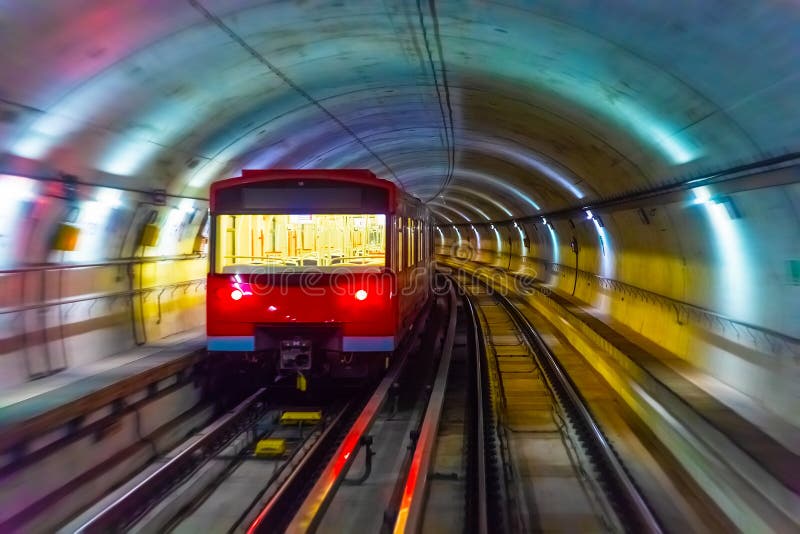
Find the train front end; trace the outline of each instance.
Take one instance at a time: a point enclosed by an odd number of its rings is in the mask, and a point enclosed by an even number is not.
[[[387,219],[391,217],[394,204],[393,184],[376,178],[367,171],[336,171],[244,171],[243,177],[217,182],[212,186],[210,260],[207,290],[207,328],[209,352],[241,364],[248,362],[280,377],[302,373],[306,376],[363,377],[379,373],[397,342],[396,279],[388,267]]]

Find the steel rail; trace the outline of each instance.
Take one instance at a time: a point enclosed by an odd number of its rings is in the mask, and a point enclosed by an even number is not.
[[[402,350],[397,362],[387,373],[374,391],[333,456],[319,476],[317,481],[300,506],[287,527],[285,532],[294,533],[306,532],[315,530],[357,454],[355,453],[360,445],[362,438],[366,435],[386,401],[393,386],[403,370],[414,343],[409,340],[407,346]],[[259,526],[254,523],[247,531],[250,534],[258,531]],[[428,314],[423,312],[417,322],[415,330],[418,331],[422,323],[422,317]]]
[[[487,488],[486,441],[484,413],[483,387],[484,383],[481,359],[484,344],[477,311],[471,299],[465,295],[463,300],[469,315],[472,328],[471,336],[475,382],[473,407],[475,420],[473,432],[474,446],[473,460],[475,464],[473,476],[478,498],[475,515],[478,521],[472,531],[481,534],[488,534],[488,505]]]
[[[548,378],[566,397],[565,399],[578,417],[581,425],[587,432],[591,443],[596,446],[597,460],[602,463],[612,478],[616,492],[613,496],[621,499],[624,506],[636,525],[630,531],[639,532],[662,533],[661,526],[641,495],[592,415],[569,375],[530,322],[519,309],[515,307],[506,296],[495,293],[495,297],[503,306],[539,356]]]
[[[429,479],[429,471],[440,423],[452,355],[457,319],[457,301],[454,287],[451,282],[449,294],[449,321],[442,346],[442,354],[437,372],[409,468],[393,530],[395,534],[406,532],[415,533],[421,530]]]
[[[471,404],[475,420],[471,433],[470,461],[474,466],[470,475],[471,484],[467,490],[476,494],[477,500],[473,503],[476,509],[472,514],[475,525],[467,525],[476,533],[485,534],[490,530],[488,525],[491,517],[493,530],[505,531],[510,520],[507,505],[507,497],[504,485],[504,474],[496,472],[497,465],[489,467],[487,460],[488,450],[493,446],[487,443],[487,433],[491,432],[495,447],[501,447],[493,416],[487,421],[486,413],[493,408],[490,401],[483,391],[490,387],[488,373],[485,367],[488,363],[485,350],[486,344],[477,309],[468,292],[459,283],[470,322],[470,338],[474,359],[472,365],[473,382],[474,389]],[[490,485],[490,468],[494,471],[493,475],[497,478],[495,486],[496,494],[490,497],[487,489]],[[490,498],[493,504],[490,510]]]
[[[87,533],[119,531],[153,504],[163,493],[164,489],[184,479],[183,475],[194,470],[199,465],[211,458],[219,443],[226,442],[231,430],[238,427],[239,423],[246,418],[251,409],[267,389],[261,388],[243,401],[227,414],[210,425],[201,436],[184,450],[77,529],[75,533]]]

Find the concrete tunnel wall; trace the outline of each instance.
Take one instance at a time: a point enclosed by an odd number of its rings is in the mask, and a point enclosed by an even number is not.
[[[0,268],[0,387],[8,387],[72,367],[93,362],[112,354],[204,325],[206,259],[204,252],[207,203],[191,199],[166,198],[163,205],[153,205],[152,195],[79,184],[67,192],[61,183],[35,180],[18,176],[0,175],[0,188],[6,200],[0,219],[0,247],[5,251]],[[62,222],[78,230],[75,250],[69,251],[54,249]],[[148,223],[161,229],[154,246],[141,246],[142,233]]]
[[[645,208],[643,217],[638,208],[593,213],[602,220],[602,228],[579,211],[572,218],[552,219],[545,223],[500,224],[457,227],[442,225],[436,240],[439,254],[523,273],[567,294],[572,294],[602,313],[633,329],[703,372],[708,373],[789,423],[800,426],[800,413],[795,409],[800,392],[800,369],[797,365],[797,343],[783,343],[784,336],[800,338],[800,283],[795,260],[800,253],[798,202],[800,198],[800,184],[795,184],[743,191],[729,196],[737,212],[734,220],[724,213],[725,207],[698,202],[695,193],[688,190],[684,200]],[[574,253],[570,244],[574,238],[578,244],[578,270],[576,278]],[[529,238],[529,247],[523,246],[522,235]]]
[[[255,0],[196,0],[181,2],[67,0],[58,2],[7,2],[0,7],[0,198],[0,388],[201,325],[205,259],[197,255],[208,183],[248,168],[366,167],[429,202],[448,242],[453,240],[452,224],[474,223],[476,230],[461,225],[462,240],[481,241],[479,259],[518,269],[522,262],[557,288],[571,294],[575,278],[572,236],[579,244],[577,296],[785,417],[796,422],[798,354],[788,354],[764,329],[796,339],[800,334],[798,189],[800,13],[792,3],[770,2],[512,2],[267,2]],[[739,216],[726,220],[721,183],[690,188],[691,180],[742,165],[757,165],[781,157],[793,183],[726,191]],[[647,224],[636,207],[598,210],[608,242],[600,247],[597,228],[581,208],[675,184],[686,184],[683,196],[652,202],[643,208]],[[60,222],[82,227],[77,252],[52,251],[52,240]],[[162,232],[157,247],[138,248],[137,238],[150,217]],[[522,220],[563,211],[546,225]],[[165,207],[154,201],[153,189],[167,192]],[[77,176],[81,183],[72,191],[64,174]],[[499,222],[517,219],[519,229]],[[520,229],[530,241],[522,247]]]

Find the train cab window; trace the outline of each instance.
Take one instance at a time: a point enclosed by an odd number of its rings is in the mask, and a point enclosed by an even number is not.
[[[360,267],[383,267],[386,262],[386,217],[382,214],[356,214],[262,215],[247,214],[243,215],[220,215],[216,216],[215,272],[220,273],[241,273],[271,271],[294,271],[306,269],[325,269],[339,267],[355,268]]]

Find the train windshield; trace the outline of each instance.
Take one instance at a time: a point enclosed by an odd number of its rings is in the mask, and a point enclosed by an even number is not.
[[[215,269],[216,273],[247,273],[291,271],[320,269],[327,270],[339,267],[354,268],[384,267],[386,251],[386,218],[384,214],[354,214],[262,215],[245,214],[241,215],[220,215],[216,217]]]

